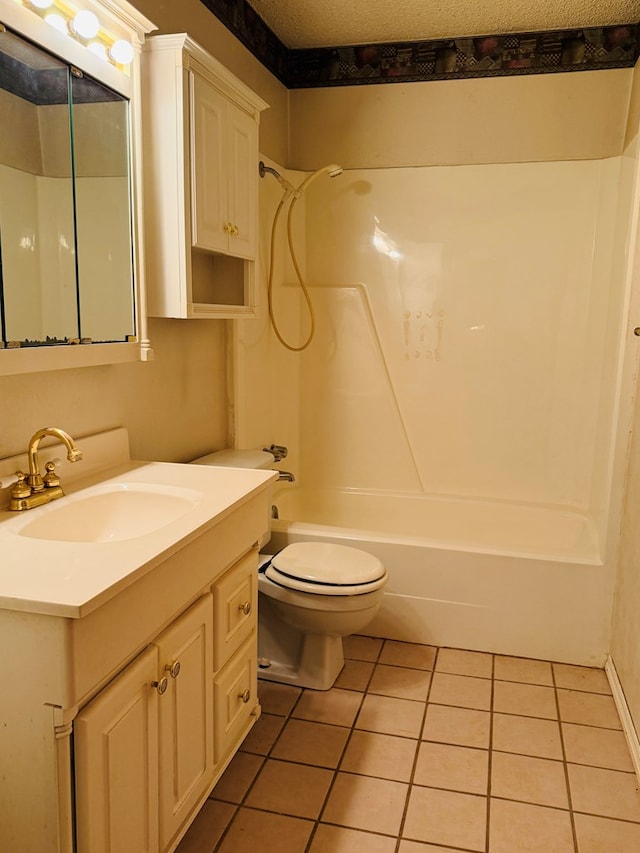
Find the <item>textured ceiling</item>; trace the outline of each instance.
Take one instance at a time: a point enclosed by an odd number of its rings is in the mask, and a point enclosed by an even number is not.
[[[288,48],[305,48],[402,41],[411,41],[481,35],[532,32],[605,26],[620,23],[635,23],[640,21],[640,0],[563,0],[562,4],[555,0],[450,0],[249,0],[250,4]]]

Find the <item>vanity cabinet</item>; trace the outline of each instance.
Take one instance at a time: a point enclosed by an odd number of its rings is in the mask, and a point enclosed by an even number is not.
[[[257,250],[258,182],[258,128],[260,113],[267,105],[187,35],[156,36],[145,42],[142,67],[143,106],[145,238],[149,312],[152,316],[186,318],[228,318],[249,316],[256,313],[255,267]]]
[[[86,608],[68,610],[55,602],[39,609],[26,600],[23,609],[0,608],[0,643],[14,651],[0,665],[5,692],[0,708],[0,849],[30,853],[169,853],[174,850],[259,715],[257,692],[257,543],[265,533],[269,480],[259,480],[254,471],[254,489],[209,524],[158,553],[132,581],[122,581]],[[186,467],[192,487],[210,482],[206,470],[194,465]],[[119,545],[110,542],[106,546],[116,556]],[[98,570],[87,562],[85,573]]]

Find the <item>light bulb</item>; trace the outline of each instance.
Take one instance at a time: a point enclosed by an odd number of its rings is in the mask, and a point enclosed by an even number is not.
[[[35,7],[39,9],[46,9],[53,5],[54,0],[30,0],[31,4]]]
[[[46,15],[44,19],[46,23],[47,23],[57,30],[66,34],[68,31],[67,23],[65,19],[61,14],[51,13]]]
[[[100,28],[100,23],[98,18],[94,13],[89,10],[81,10],[74,17],[71,25],[74,32],[83,39],[90,39],[97,35]]]
[[[99,57],[100,59],[107,60],[107,55],[106,48],[104,44],[100,42],[95,41],[91,42],[87,45],[87,49],[95,55]]]
[[[110,47],[109,52],[110,57],[117,63],[123,65],[127,65],[133,60],[134,54],[133,46],[127,41],[123,39],[118,40]]]

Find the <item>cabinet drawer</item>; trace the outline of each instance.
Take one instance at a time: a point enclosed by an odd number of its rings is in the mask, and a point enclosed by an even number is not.
[[[214,656],[213,665],[214,671],[219,670],[241,645],[255,628],[257,609],[257,553],[252,551],[217,581],[213,586],[214,606]]]
[[[229,753],[236,748],[244,734],[251,714],[257,704],[257,632],[254,631],[248,640],[217,676],[214,681],[214,745],[217,763]]]

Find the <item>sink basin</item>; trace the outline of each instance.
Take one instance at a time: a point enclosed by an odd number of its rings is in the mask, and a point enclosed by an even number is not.
[[[38,510],[37,518],[29,519],[15,531],[18,535],[35,539],[69,542],[88,542],[95,543],[124,541],[147,535],[183,516],[199,503],[203,496],[198,491],[176,487],[123,483],[109,483],[108,485],[93,487],[65,497]]]

